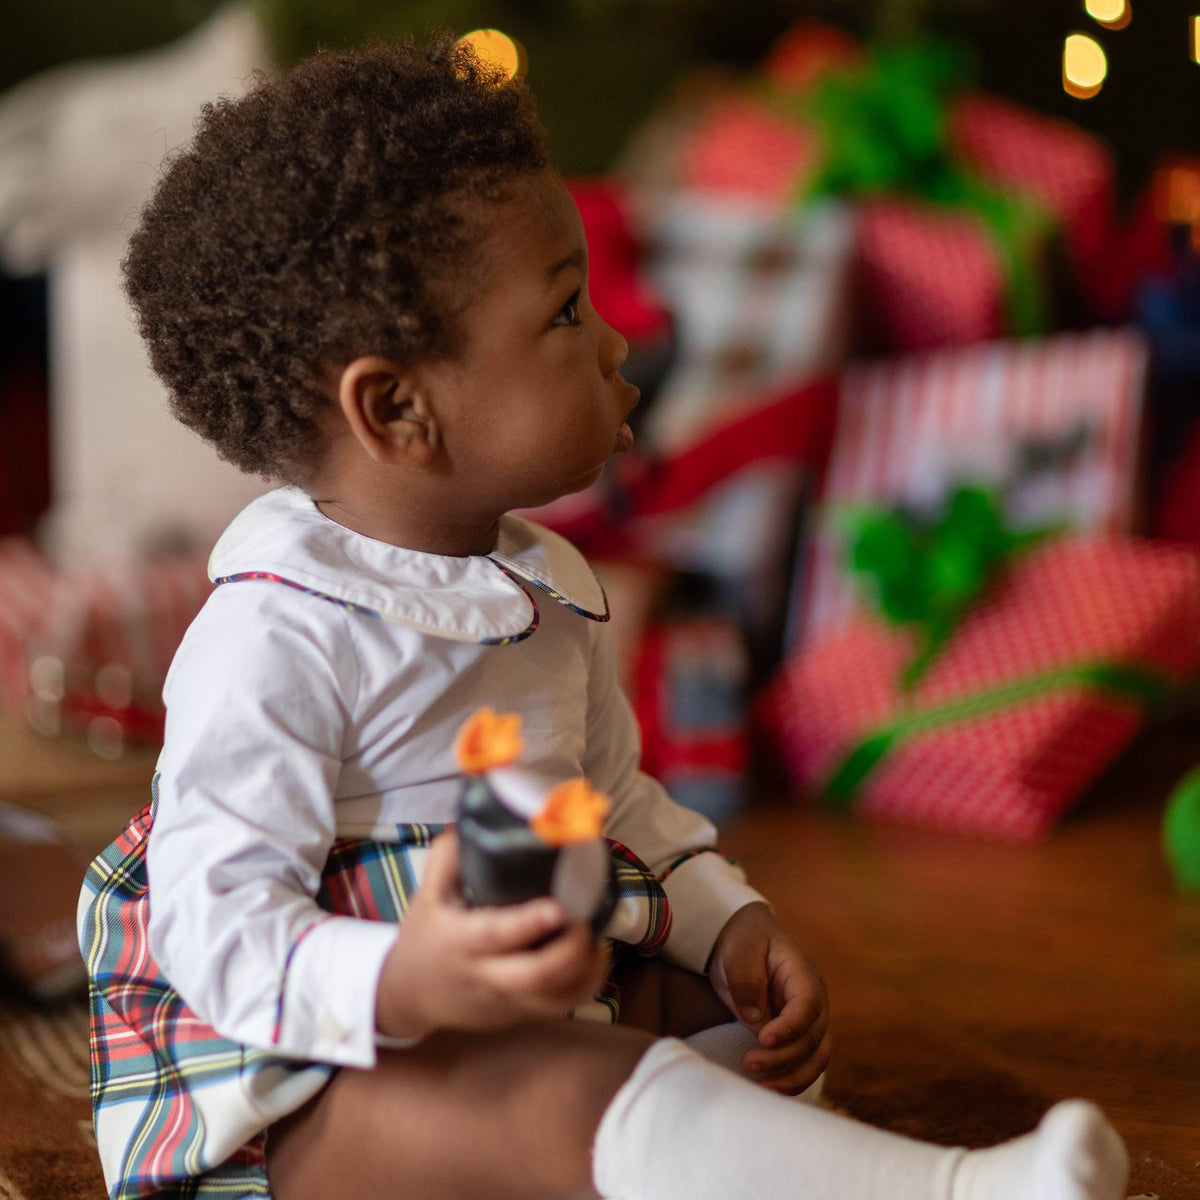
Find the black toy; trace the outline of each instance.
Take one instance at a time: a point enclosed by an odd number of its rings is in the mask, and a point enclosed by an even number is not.
[[[481,708],[462,726],[455,743],[456,760],[465,777],[459,807],[460,870],[464,897],[470,906],[508,905],[547,895],[558,900],[568,921],[587,921],[597,934],[603,929],[615,905],[614,866],[601,830],[611,801],[581,777],[556,781],[515,763],[523,748],[520,716]]]

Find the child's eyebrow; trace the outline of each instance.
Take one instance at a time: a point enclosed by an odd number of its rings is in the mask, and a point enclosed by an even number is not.
[[[577,267],[581,272],[584,268],[586,260],[585,250],[578,247],[567,255],[553,264],[547,269],[546,278],[547,286],[551,285],[562,271],[571,266]]]

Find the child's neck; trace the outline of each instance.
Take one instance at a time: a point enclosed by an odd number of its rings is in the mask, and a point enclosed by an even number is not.
[[[312,496],[320,511],[331,520],[364,536],[418,552],[457,557],[489,554],[496,548],[499,528],[499,519],[480,524],[458,524],[448,520],[421,520],[409,512],[397,513],[372,505],[366,505],[344,498],[332,498],[316,490]]]

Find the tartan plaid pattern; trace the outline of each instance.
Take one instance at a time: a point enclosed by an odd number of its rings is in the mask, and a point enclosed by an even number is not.
[[[81,899],[79,937],[90,980],[91,1093],[97,1142],[112,1200],[158,1197],[162,1200],[207,1200],[211,1197],[270,1196],[264,1165],[265,1127],[314,1096],[335,1069],[327,1064],[296,1060],[226,1039],[197,1016],[159,971],[148,945],[149,897],[145,854],[158,794],[155,779],[151,802],[89,867]],[[401,921],[420,876],[421,858],[444,825],[395,825],[395,840],[339,839],[331,850],[316,901],[330,913],[384,921]],[[659,881],[630,849],[612,841],[618,902],[605,934],[648,954],[663,944],[671,928],[671,909]],[[607,981],[598,996],[575,1011],[575,1017],[616,1022],[620,998],[615,985]]]

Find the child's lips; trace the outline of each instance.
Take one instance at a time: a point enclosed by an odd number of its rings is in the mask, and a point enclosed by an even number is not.
[[[625,452],[631,449],[634,443],[634,436],[627,419],[618,429],[616,437],[616,452]],[[640,389],[633,385],[629,385],[629,394],[626,401],[626,417],[633,412],[641,398]]]

